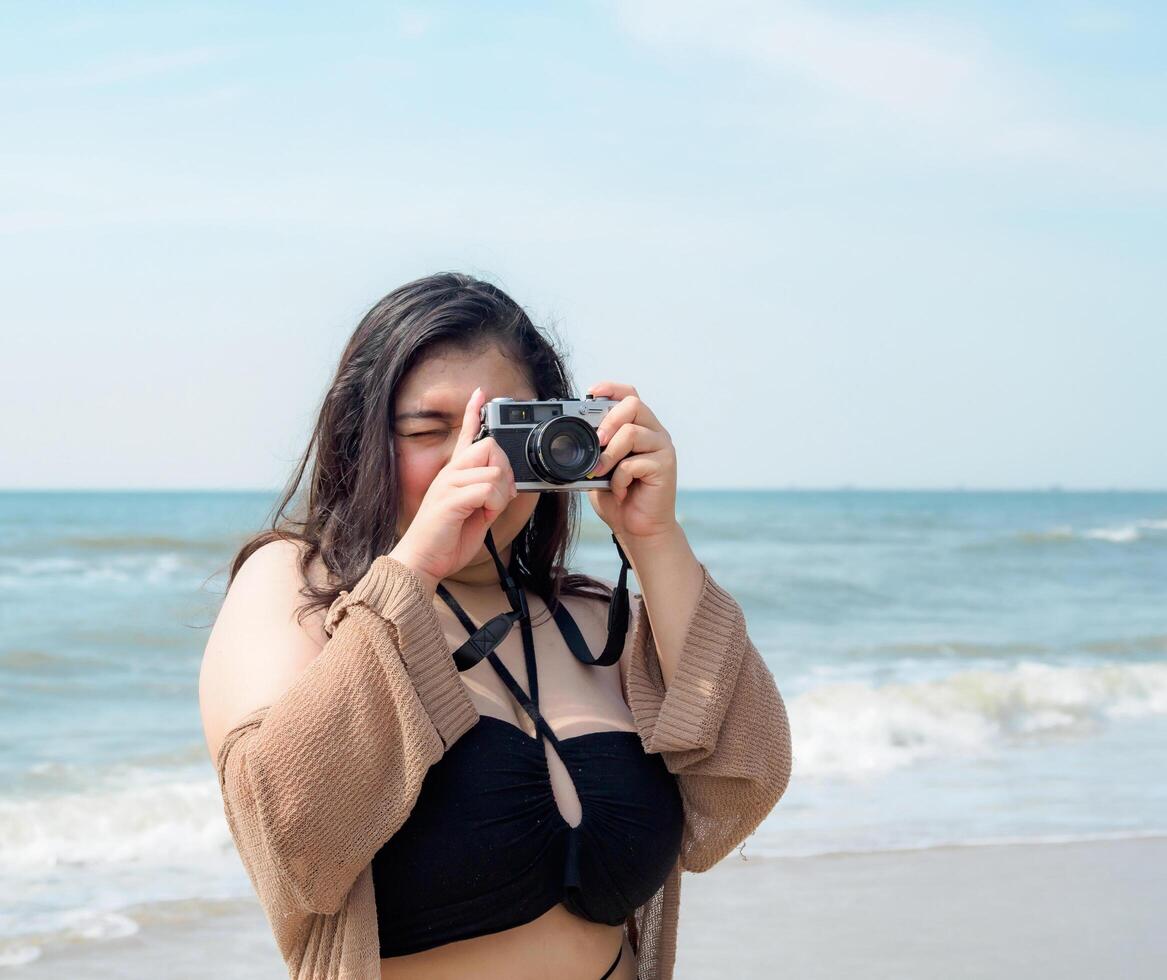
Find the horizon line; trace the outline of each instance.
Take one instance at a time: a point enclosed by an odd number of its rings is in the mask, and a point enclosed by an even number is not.
[[[678,486],[678,492],[819,492],[888,492],[991,493],[1167,493],[1167,487],[1137,486],[1046,484],[1009,486],[952,484],[940,485],[891,485],[842,483],[838,484],[794,484],[759,486]],[[195,493],[220,494],[239,493],[280,495],[284,488],[248,487],[99,487],[50,487],[0,487],[0,494],[35,493],[51,494],[174,493]]]

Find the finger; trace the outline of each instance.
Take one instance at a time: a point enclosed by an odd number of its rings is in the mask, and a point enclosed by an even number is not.
[[[492,507],[489,495],[471,495],[463,505],[469,512],[463,523],[463,530],[469,530],[477,534],[483,534],[503,512],[505,508]],[[475,485],[481,489],[483,485]],[[461,488],[465,490],[474,488]]]
[[[484,509],[488,521],[492,520],[508,506],[509,498],[504,496],[497,486],[487,483],[478,483],[468,486],[455,488],[451,495],[453,502],[466,517],[471,516],[476,509]]]
[[[657,453],[643,456],[639,455],[628,458],[618,463],[611,476],[609,489],[618,500],[623,500],[626,495],[631,484],[634,479],[645,479],[664,471],[664,462]]]
[[[489,436],[470,444],[460,451],[456,450],[448,465],[453,469],[462,469],[478,466],[499,466],[514,477],[509,458],[493,437]]]
[[[666,432],[651,429],[635,423],[626,423],[614,434],[601,454],[596,465],[588,475],[593,476],[601,475],[617,462],[632,453],[638,454],[649,453],[664,449],[671,445],[671,440]]]
[[[479,466],[475,467],[452,469],[447,478],[448,485],[452,487],[461,487],[476,483],[490,483],[509,491],[512,481],[503,467],[499,466]]]
[[[454,449],[455,454],[469,446],[470,446],[481,427],[481,407],[484,403],[484,394],[479,386],[474,391],[467,402],[462,423]]]
[[[606,445],[621,426],[630,423],[638,424],[650,429],[664,431],[663,427],[649,407],[636,395],[626,395],[605,416],[597,430],[597,436],[602,446]]]
[[[606,397],[619,400],[630,395],[639,394],[634,386],[614,381],[601,381],[590,386],[586,392],[601,397]]]

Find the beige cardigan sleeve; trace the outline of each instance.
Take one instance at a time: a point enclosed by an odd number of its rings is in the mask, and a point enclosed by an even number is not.
[[[702,562],[704,581],[671,682],[666,690],[643,598],[639,593],[632,595],[632,634],[624,653],[629,659],[625,680],[625,694],[647,752],[661,754],[669,770],[676,774],[686,813],[680,860],[683,870],[702,871],[712,867],[758,827],[786,790],[791,770],[791,740],[786,710],[773,677],[749,637],[741,606],[714,580]]]
[[[275,703],[251,712],[229,731],[215,759],[226,817],[243,863],[269,916],[337,912],[362,869],[410,815],[427,771],[451,744],[478,721],[478,713],[459,677],[429,594],[409,568],[387,555],[378,557],[350,592],[342,592],[326,615],[325,628],[331,639]]]

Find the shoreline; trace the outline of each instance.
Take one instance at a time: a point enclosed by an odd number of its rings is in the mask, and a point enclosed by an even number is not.
[[[706,873],[684,873],[675,980],[716,980],[721,977],[770,977],[777,973],[800,978],[879,977],[933,980],[937,977],[1085,978],[1113,975],[1130,980],[1160,976],[1167,959],[1167,934],[1159,930],[1167,868],[1167,836],[1063,843],[954,845],[923,849],[787,857],[739,856],[737,850]],[[126,908],[122,913],[140,924],[137,933],[108,939],[59,942],[45,948],[37,960],[0,969],[0,975],[43,980],[84,976],[89,980],[157,977],[188,980],[225,976],[247,980],[283,976],[283,964],[258,903],[253,900],[187,900]]]

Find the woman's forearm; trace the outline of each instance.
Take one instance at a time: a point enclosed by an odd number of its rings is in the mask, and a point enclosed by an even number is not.
[[[679,524],[671,531],[652,538],[618,537],[640,585],[659,659],[662,676],[667,688],[675,673],[687,631],[700,597],[704,576],[700,565]]]

